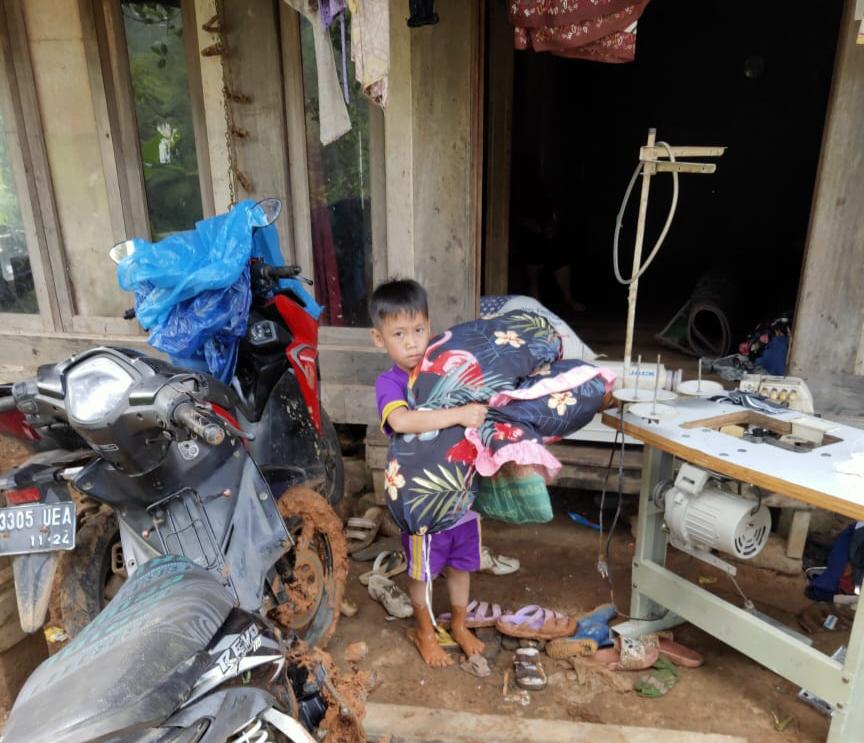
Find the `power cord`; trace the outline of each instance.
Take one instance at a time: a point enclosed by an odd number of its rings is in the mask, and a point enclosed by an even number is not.
[[[672,171],[673,190],[671,203],[665,224],[657,240],[648,257],[629,279],[624,279],[621,273],[619,263],[619,238],[625,212],[634,186],[644,167],[644,163],[640,160],[627,187],[620,209],[617,215],[613,241],[613,267],[616,279],[620,283],[626,286],[635,282],[644,274],[657,255],[669,231],[677,208],[679,188],[677,171]],[[666,149],[670,162],[676,162],[671,146],[667,143],[658,141],[655,144]]]
[[[644,621],[655,621],[662,618],[668,614],[668,608],[659,616],[645,617],[634,617],[620,610],[615,601],[614,592],[614,582],[612,572],[612,563],[610,554],[612,538],[621,514],[623,499],[623,479],[626,438],[624,432],[624,403],[620,407],[619,427],[616,431],[606,469],[601,493],[599,523],[600,528],[597,570],[606,581],[609,587],[610,601],[617,614],[629,620]],[[604,514],[608,483],[616,451],[620,453],[618,467],[618,479],[617,500],[615,513],[607,535],[604,541]],[[617,448],[620,436],[620,449]]]

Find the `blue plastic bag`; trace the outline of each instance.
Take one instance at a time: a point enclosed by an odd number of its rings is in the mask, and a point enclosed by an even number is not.
[[[194,230],[176,233],[156,243],[134,239],[134,253],[117,264],[117,276],[120,288],[136,293],[135,309],[139,324],[149,332],[148,344],[168,354],[176,364],[209,372],[227,384],[233,376],[239,342],[246,332],[251,301],[249,258],[259,258],[269,265],[283,266],[276,225],[260,226],[265,220],[261,208],[251,199],[239,203],[227,213],[199,221]],[[282,288],[290,288],[311,315],[317,319],[322,309],[295,278],[279,282]]]

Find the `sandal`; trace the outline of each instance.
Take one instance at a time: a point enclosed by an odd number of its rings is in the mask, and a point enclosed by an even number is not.
[[[523,689],[536,691],[545,689],[547,684],[547,678],[544,670],[539,660],[539,651],[535,648],[519,648],[514,655],[514,679],[517,685]]]
[[[496,603],[490,604],[484,601],[479,602],[475,600],[469,603],[466,609],[466,627],[472,629],[488,627],[494,627],[503,613],[501,606]],[[443,626],[449,626],[452,617],[450,612],[440,614],[436,621]]]
[[[384,551],[377,556],[373,564],[372,570],[365,572],[359,576],[360,584],[368,586],[372,575],[381,575],[386,578],[390,578],[407,570],[407,562],[402,552],[392,552]]]
[[[536,605],[528,605],[511,614],[502,615],[495,624],[496,628],[503,634],[513,637],[528,639],[538,639],[551,640],[571,635],[575,630],[577,621],[575,617],[571,617]]]
[[[598,650],[589,660],[603,665],[612,670],[625,671],[646,670],[652,667],[658,660],[660,656],[659,639],[656,635],[647,635],[640,638],[634,638],[620,637],[616,639],[615,646]]]
[[[666,659],[661,658],[654,665],[652,670],[638,681],[634,686],[635,691],[645,698],[658,698],[666,695],[677,682],[679,675],[675,665]]]
[[[351,553],[351,559],[355,561],[364,562],[372,562],[382,552],[397,552],[402,550],[402,545],[400,537],[386,537],[382,539],[377,539],[369,546]],[[383,528],[383,521],[380,529],[379,527],[378,535],[380,538]]]
[[[566,659],[574,656],[589,657],[593,656],[598,650],[598,645],[596,641],[592,639],[584,638],[564,637],[566,638],[555,639],[548,642],[545,647],[545,651],[548,656],[554,659]]]
[[[369,596],[379,602],[391,616],[398,618],[407,618],[413,615],[413,608],[407,594],[390,579],[378,574],[370,576],[368,587]]]
[[[499,555],[494,555],[489,547],[483,546],[481,549],[481,556],[479,572],[492,574],[500,576],[512,574],[519,570],[520,566],[520,561],[516,558]]]
[[[492,674],[488,662],[483,655],[476,654],[469,657],[460,664],[460,668],[467,673],[480,678],[485,678]]]
[[[374,541],[377,535],[383,515],[383,508],[375,507],[368,510],[363,517],[353,517],[349,518],[344,532],[347,542],[348,553],[351,554],[367,547]]]

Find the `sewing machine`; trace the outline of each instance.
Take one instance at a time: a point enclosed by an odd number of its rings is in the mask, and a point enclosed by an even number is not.
[[[653,422],[619,409],[603,413],[603,423],[645,444],[635,553],[633,558],[631,616],[641,618],[614,627],[621,636],[632,636],[667,629],[687,620],[834,707],[828,743],[861,743],[864,728],[864,617],[856,615],[844,660],[830,657],[816,650],[795,633],[766,620],[765,616],[730,603],[673,573],[664,566],[668,544],[691,551],[699,559],[723,561],[713,550],[735,552],[737,536],[746,537],[752,545],[761,540],[765,521],[759,514],[763,504],[750,499],[736,510],[732,500],[713,511],[717,524],[736,519],[725,540],[719,528],[701,529],[699,518],[687,520],[689,501],[707,492],[715,498],[735,498],[733,488],[721,489],[723,477],[864,521],[864,430],[830,422],[792,410],[774,413],[755,412],[738,406],[691,398],[665,403],[674,411]],[[677,479],[672,472],[677,460],[684,464]],[[721,486],[705,485],[710,477]]]

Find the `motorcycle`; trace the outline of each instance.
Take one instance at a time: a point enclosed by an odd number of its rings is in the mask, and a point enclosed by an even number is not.
[[[322,662],[300,654],[293,637],[286,638],[261,616],[235,607],[233,598],[212,574],[184,557],[165,555],[148,560],[122,587],[112,603],[65,648],[42,663],[25,683],[7,719],[2,743],[29,743],[49,740],[58,743],[83,743],[96,740],[118,743],[268,743],[287,740],[297,743],[316,743],[313,736],[327,713],[327,729],[340,729],[340,740],[366,740],[354,711],[345,704]]]
[[[36,378],[13,384],[11,396],[0,397],[0,410],[15,408],[26,415],[26,423],[36,430],[67,425],[89,448],[73,452],[42,452],[0,479],[8,507],[0,510],[0,553],[12,556],[21,628],[31,633],[43,625],[61,551],[76,550],[76,492],[86,495],[86,502],[108,507],[118,526],[122,567],[130,578],[147,561],[164,554],[183,555],[210,571],[244,611],[271,615],[282,627],[295,631],[308,645],[323,644],[336,628],[347,569],[346,548],[339,519],[320,494],[302,486],[288,487],[277,499],[247,444],[249,436],[236,426],[226,411],[232,401],[231,390],[210,375],[181,370],[136,351],[103,347],[90,349],[59,364],[40,367]],[[75,635],[103,608],[84,605],[77,615],[66,616],[67,623],[80,622]],[[85,583],[67,586],[69,604],[94,591]]]
[[[303,288],[300,267],[268,265],[257,259],[250,264],[252,303],[246,334],[238,349],[235,381],[231,386],[222,386],[218,401],[210,402],[212,409],[238,433],[274,493],[303,484],[323,494],[334,508],[342,499],[344,472],[338,436],[320,402],[320,375],[318,367],[318,324],[307,309],[313,301]],[[64,554],[55,567],[57,589],[49,610],[49,646],[53,650],[82,630],[110,600],[136,564],[122,543],[117,516],[107,502],[95,500],[86,492],[75,492],[78,512],[78,549]],[[22,468],[34,472],[47,464],[68,462],[71,453],[88,445],[67,421],[52,419],[33,424],[16,408],[0,412],[0,433],[14,436],[35,450],[44,452]],[[273,224],[282,207],[277,199],[259,201],[257,230]],[[22,626],[33,632],[47,611],[29,601],[30,610],[21,612]],[[117,264],[134,250],[134,243],[128,240],[111,248],[110,257]],[[307,549],[298,555],[314,576],[322,576],[322,570]],[[0,396],[11,394],[11,385],[1,385]],[[132,320],[134,309],[124,315]]]

